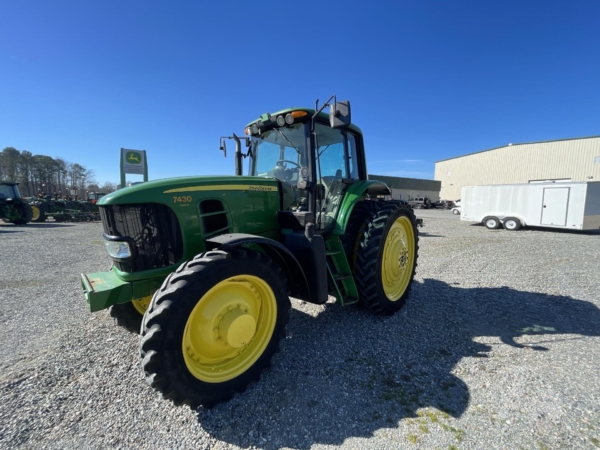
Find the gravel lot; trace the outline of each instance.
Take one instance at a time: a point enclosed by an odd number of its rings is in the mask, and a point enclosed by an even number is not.
[[[538,230],[494,231],[460,221],[448,211],[427,211],[421,236],[419,264],[411,298],[402,312],[387,318],[374,317],[358,307],[343,308],[333,303],[317,306],[294,300],[287,337],[270,370],[243,394],[212,409],[195,411],[167,403],[144,382],[139,365],[136,336],[116,326],[106,311],[89,314],[79,283],[79,274],[109,269],[99,223],[0,225],[0,391],[0,448],[157,448],[224,449],[228,448],[461,449],[545,449],[600,448],[600,234]]]

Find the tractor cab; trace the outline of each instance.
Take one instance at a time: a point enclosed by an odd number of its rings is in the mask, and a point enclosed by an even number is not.
[[[351,123],[350,103],[346,101],[337,102],[334,95],[320,107],[317,102],[315,109],[291,108],[272,113],[263,114],[244,129],[246,137],[240,138],[234,135],[237,144],[236,153],[236,175],[243,175],[241,159],[248,158],[247,175],[277,179],[282,184],[283,202],[282,213],[298,219],[301,224],[312,222],[317,232],[322,233],[333,230],[336,224],[342,200],[348,186],[359,180],[367,180],[362,134],[361,130]],[[247,153],[243,154],[240,149],[240,139],[246,140]],[[329,114],[322,112],[326,105],[330,107]],[[222,137],[221,149],[225,150],[224,142]],[[385,190],[385,185],[379,188]]]
[[[21,197],[18,187],[18,183],[6,181],[0,181],[0,218],[5,222],[17,224],[25,224],[31,221],[32,213],[31,207],[26,200]]]
[[[89,201],[94,204],[98,201],[104,196],[108,194],[101,192],[89,192],[87,197],[87,201]]]
[[[21,198],[18,188],[18,183],[4,182],[0,182],[0,201],[10,201]]]

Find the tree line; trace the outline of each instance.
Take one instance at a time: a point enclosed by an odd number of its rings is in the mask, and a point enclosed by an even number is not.
[[[50,195],[77,195],[81,198],[86,198],[86,191],[102,190],[106,192],[111,192],[115,190],[116,186],[110,182],[101,187],[95,182],[93,171],[77,163],[72,163],[60,158],[55,158],[45,155],[35,155],[26,150],[20,151],[12,147],[6,147],[0,154],[0,181],[12,181],[20,183],[19,187],[22,197],[37,196],[40,191]]]

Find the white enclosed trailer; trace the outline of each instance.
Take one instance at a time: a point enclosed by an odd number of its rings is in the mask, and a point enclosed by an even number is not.
[[[523,226],[531,226],[581,230],[600,229],[600,182],[550,182],[544,183],[474,186],[462,187],[461,204],[461,220],[483,223],[488,229],[496,229],[502,226],[508,230],[517,230]]]

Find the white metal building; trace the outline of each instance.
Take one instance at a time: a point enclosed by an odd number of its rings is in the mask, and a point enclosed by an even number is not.
[[[600,136],[589,137],[508,145],[458,157],[435,162],[435,180],[441,182],[440,198],[453,200],[460,198],[462,186],[523,183],[546,181],[600,181]]]

